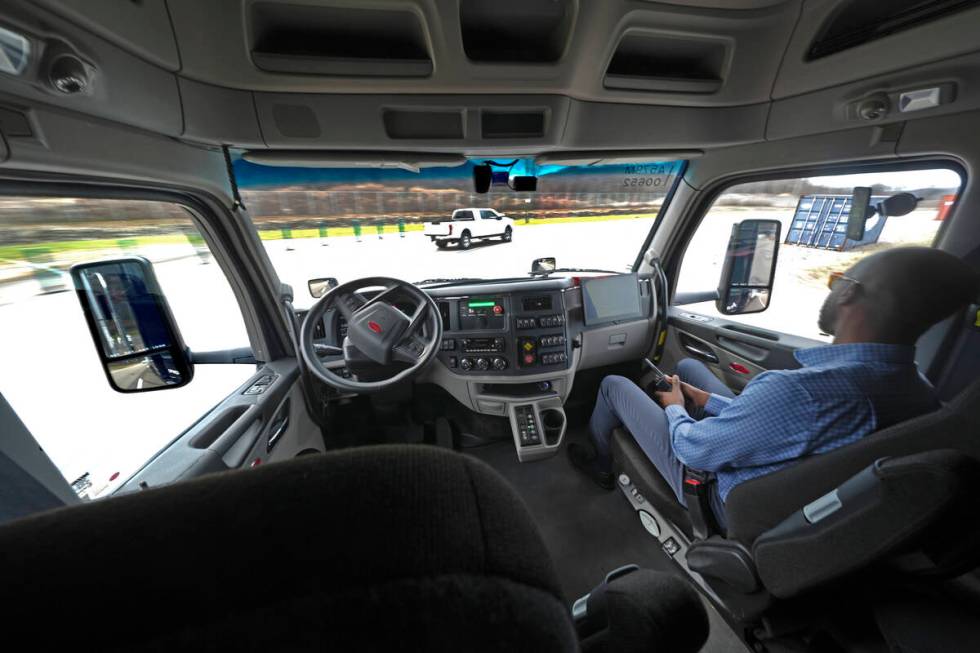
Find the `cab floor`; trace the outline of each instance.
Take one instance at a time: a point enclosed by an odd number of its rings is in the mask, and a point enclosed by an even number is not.
[[[536,521],[554,560],[565,595],[570,602],[587,593],[600,582],[609,571],[628,564],[670,573],[679,573],[676,566],[662,552],[657,541],[644,530],[631,507],[617,490],[603,490],[579,473],[571,464],[565,451],[568,443],[587,439],[587,428],[583,426],[568,431],[559,454],[545,460],[522,464],[518,462],[512,441],[496,442],[462,451],[488,464],[504,476],[521,495]],[[703,651],[747,651],[744,646],[713,607],[707,604],[712,632]]]

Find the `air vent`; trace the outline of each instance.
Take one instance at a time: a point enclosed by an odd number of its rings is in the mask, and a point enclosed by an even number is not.
[[[573,18],[572,3],[568,0],[460,0],[460,25],[465,54],[471,61],[493,63],[551,63],[559,60],[564,52]]]
[[[723,75],[728,57],[728,49],[725,42],[705,38],[671,36],[643,33],[628,33],[621,40],[608,67],[604,80],[604,87],[618,89],[700,94],[717,92],[723,84]]]
[[[464,134],[463,129],[463,115],[460,111],[388,110],[383,113],[384,124],[387,135],[393,139],[462,139]]]
[[[432,63],[419,17],[411,11],[309,6],[261,2],[252,6],[253,61],[258,68],[272,72],[333,76],[423,77],[431,75]]]
[[[545,124],[545,116],[543,111],[528,112],[485,111],[481,113],[481,130],[483,139],[510,138],[540,138],[544,136]]]
[[[837,7],[820,30],[808,52],[807,59],[814,60],[864,44],[980,4],[977,0],[850,0]]]

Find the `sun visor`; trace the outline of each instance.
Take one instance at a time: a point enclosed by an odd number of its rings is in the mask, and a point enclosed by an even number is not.
[[[466,161],[465,157],[456,154],[387,152],[273,150],[265,151],[245,151],[241,157],[251,163],[260,165],[286,167],[343,168],[393,168],[416,172],[423,168],[438,167],[453,167],[463,165]]]

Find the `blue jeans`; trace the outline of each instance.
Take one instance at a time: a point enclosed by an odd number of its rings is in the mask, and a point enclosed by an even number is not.
[[[590,422],[590,431],[598,456],[598,462],[601,468],[607,470],[611,469],[610,439],[614,429],[621,426],[626,428],[672,489],[681,505],[686,505],[683,490],[684,466],[675,456],[671,446],[668,422],[664,410],[643,390],[630,380],[620,376],[608,376],[603,379]],[[694,359],[683,359],[677,365],[676,374],[685,382],[706,391],[726,397],[733,397],[734,393],[723,383],[715,377],[705,365]],[[713,512],[723,527],[725,519],[722,502],[717,492],[717,485],[713,485],[711,501]]]

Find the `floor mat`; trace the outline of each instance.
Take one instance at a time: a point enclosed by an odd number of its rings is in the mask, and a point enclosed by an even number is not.
[[[568,435],[559,455],[531,463],[519,463],[512,441],[496,443],[463,451],[485,462],[502,474],[523,497],[539,526],[546,543],[553,556],[566,596],[571,600],[583,595],[596,586],[609,571],[630,563],[656,570],[669,570],[672,565],[661,553],[658,542],[644,530],[631,507],[617,490],[608,491],[600,488],[573,468],[564,451],[569,439]],[[579,439],[585,434],[575,432],[572,439]]]
[[[569,430],[559,454],[545,460],[528,463],[519,463],[512,440],[462,450],[491,466],[504,476],[525,500],[553,557],[566,598],[571,602],[590,591],[613,569],[632,563],[648,569],[679,573],[675,565],[663,554],[657,541],[644,530],[630,505],[618,490],[607,491],[600,488],[573,467],[564,450],[570,442],[587,440],[587,430],[584,426]],[[705,599],[710,621],[710,636],[702,652],[744,652],[748,651],[714,608]]]

